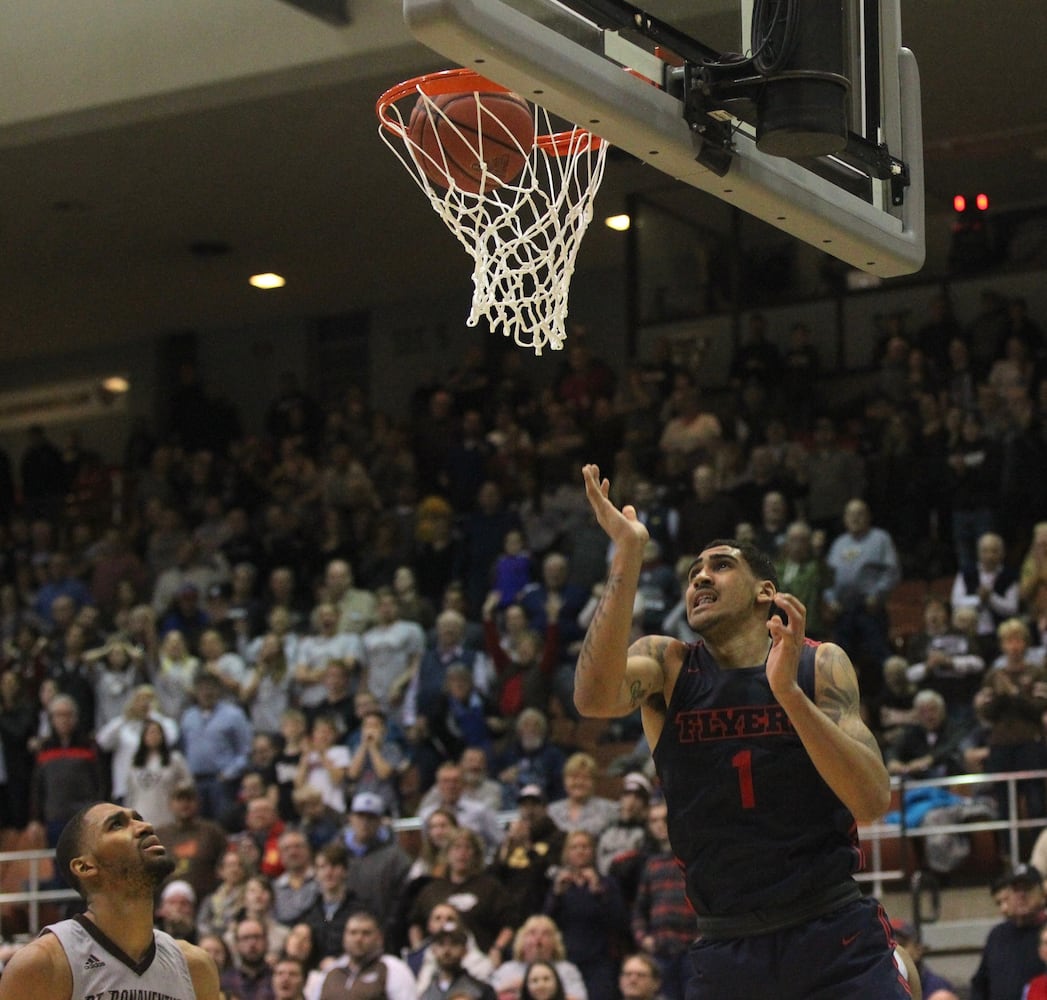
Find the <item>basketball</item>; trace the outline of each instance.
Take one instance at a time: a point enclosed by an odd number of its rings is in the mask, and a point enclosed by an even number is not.
[[[530,106],[523,98],[508,92],[474,94],[470,92],[436,96],[430,99],[437,110],[429,114],[425,98],[419,98],[411,114],[408,129],[409,138],[419,152],[419,165],[432,182],[444,188],[450,187],[452,180],[459,189],[474,194],[485,193],[504,183],[510,183],[519,176],[534,144],[534,119]]]

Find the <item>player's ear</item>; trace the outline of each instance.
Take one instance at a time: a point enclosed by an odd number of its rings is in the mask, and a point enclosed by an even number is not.
[[[93,876],[97,871],[97,866],[88,855],[82,855],[73,859],[70,863],[70,868],[72,872],[81,882]]]
[[[756,597],[757,603],[766,606],[769,611],[770,606],[774,601],[777,594],[777,589],[772,581],[768,580],[763,580],[758,582]]]

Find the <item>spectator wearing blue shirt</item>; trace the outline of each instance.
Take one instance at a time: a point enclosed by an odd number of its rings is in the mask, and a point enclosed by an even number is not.
[[[203,815],[211,819],[219,819],[234,805],[238,782],[248,763],[252,741],[252,730],[244,710],[234,703],[220,699],[221,687],[219,680],[211,673],[200,670],[194,680],[194,695],[196,703],[182,713],[180,724],[184,754],[198,790]]]

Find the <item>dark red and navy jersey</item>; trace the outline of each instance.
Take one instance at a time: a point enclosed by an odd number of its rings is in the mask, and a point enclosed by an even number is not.
[[[688,647],[653,757],[667,801],[669,838],[674,852],[685,867],[689,899],[699,915],[734,916],[790,905],[848,882],[861,863],[854,818],[817,772],[788,717],[771,693],[764,666],[722,670],[702,641]],[[808,640],[801,654],[798,682],[807,696],[814,699],[816,643]]]

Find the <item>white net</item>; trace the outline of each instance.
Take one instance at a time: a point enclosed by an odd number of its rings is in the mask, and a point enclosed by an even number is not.
[[[524,162],[520,175],[505,183],[491,171],[483,150],[484,134],[492,130],[482,123],[476,134],[458,127],[418,80],[416,87],[399,95],[410,97],[416,124],[412,131],[395,101],[379,102],[380,134],[430,200],[434,209],[473,259],[473,300],[467,324],[474,327],[485,317],[491,327],[540,356],[546,347],[557,351],[565,345],[569,289],[580,243],[593,215],[593,202],[604,172],[608,144],[579,127],[555,133],[547,111],[535,106],[534,134],[528,147],[513,139],[508,129],[495,130],[498,136],[511,138]],[[466,190],[453,180],[455,170],[439,137],[449,131],[475,155],[478,191]],[[426,150],[415,139],[418,114],[426,115],[430,125]],[[479,123],[498,116],[473,92]],[[458,93],[488,82],[462,71],[469,84],[460,85]],[[434,183],[431,174],[447,183]]]

